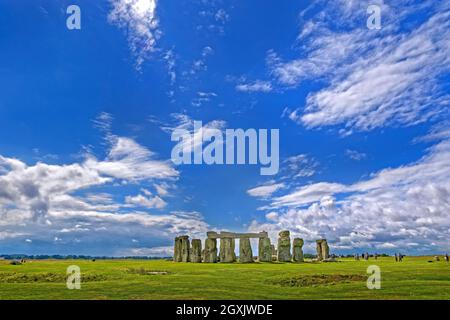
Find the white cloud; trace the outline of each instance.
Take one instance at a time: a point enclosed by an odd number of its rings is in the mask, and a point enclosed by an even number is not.
[[[248,92],[268,92],[272,91],[272,86],[270,82],[266,81],[257,80],[257,81],[250,83],[243,83],[236,85],[236,89],[237,91]]]
[[[157,192],[160,196],[165,196],[169,194],[168,188],[166,186],[155,184],[154,186]]]
[[[149,208],[154,208],[159,209],[164,208],[167,204],[164,200],[157,196],[150,198],[146,197],[142,195],[138,195],[134,196],[127,196],[124,201],[128,204],[144,207]]]
[[[267,220],[272,221],[277,221],[279,216],[280,215],[276,212],[270,212],[265,215],[265,216]]]
[[[285,187],[285,185],[281,183],[277,183],[279,184],[275,184],[265,185],[257,187],[247,190],[248,194],[254,197],[267,197],[271,195],[280,189]]]
[[[176,66],[175,55],[173,51],[174,50],[169,50],[164,54],[163,58],[166,63],[171,85],[174,85],[176,81],[177,75],[175,69]]]
[[[77,163],[62,165],[51,165],[40,162],[29,165],[18,159],[0,156],[0,233],[1,244],[17,244],[19,240],[26,244],[29,251],[47,253],[51,252],[62,253],[88,252],[95,254],[112,254],[117,246],[110,243],[121,243],[127,236],[148,245],[152,241],[170,241],[175,234],[190,234],[194,235],[205,232],[208,226],[200,214],[182,215],[178,213],[154,214],[147,212],[134,210],[134,205],[149,208],[162,208],[167,203],[158,196],[153,197],[147,193],[126,199],[125,203],[116,202],[112,194],[97,191],[104,186],[114,187],[118,180],[136,184],[142,182],[158,183],[164,186],[166,181],[176,178],[179,173],[165,161],[154,160],[155,154],[131,139],[112,135],[108,143],[112,143],[105,160],[99,160],[90,155],[84,160]],[[25,239],[33,239],[32,243]],[[79,243],[85,244],[80,248]]]
[[[368,156],[365,153],[354,150],[348,149],[345,152],[346,156],[353,160],[358,161],[365,159]]]
[[[313,158],[305,154],[300,154],[298,155],[289,157],[283,161],[282,168],[282,172],[286,174],[286,177],[291,178],[298,178],[311,177],[316,173],[316,169],[319,163]]]
[[[168,257],[173,255],[173,246],[159,246],[161,247],[141,248],[133,248],[121,253],[120,255],[123,256],[141,256],[162,257]]]
[[[103,175],[120,179],[135,181],[151,179],[165,179],[179,176],[177,172],[168,161],[163,161],[153,160],[154,153],[129,138],[121,137],[116,137],[106,159],[101,162],[91,156],[85,161],[84,166],[90,168]]]
[[[266,222],[253,221],[249,230],[268,230],[275,239],[278,230],[289,229],[293,231],[294,236],[299,236],[312,240],[322,237],[329,238],[332,248],[341,249],[364,248],[381,249],[400,248],[406,250],[410,247],[410,243],[418,243],[413,249],[423,253],[444,250],[449,246],[448,232],[450,226],[450,140],[446,138],[430,148],[428,154],[416,162],[396,168],[388,168],[375,173],[368,179],[352,184],[345,184],[329,182],[320,182],[300,187],[281,196],[272,197],[269,212],[279,211],[275,221],[269,215]]]
[[[227,22],[229,18],[229,16],[225,10],[223,9],[219,9],[215,14],[214,16],[216,20],[217,21],[223,23]]]
[[[156,41],[159,36],[158,25],[158,20],[156,14],[157,4],[157,0],[109,0],[113,8],[112,9],[108,16],[110,22],[117,25],[126,32],[128,39],[130,49],[136,58],[136,67],[139,69],[149,53],[155,50]]]
[[[163,124],[160,128],[164,131],[171,134],[174,130],[178,129],[182,129],[187,130],[190,134],[190,138],[182,141],[183,145],[182,145],[184,153],[190,153],[199,148],[204,144],[203,137],[214,133],[218,130],[223,130],[226,126],[226,122],[222,120],[213,120],[207,123],[202,125],[202,127],[195,131],[194,124],[194,119],[185,114],[176,113],[171,115],[174,120],[174,123],[168,124]],[[205,94],[211,95],[211,93],[207,93]]]
[[[386,19],[381,30],[375,33],[357,26],[348,30],[352,26],[351,19],[344,31],[332,31],[329,26],[335,22],[322,19],[316,23],[320,26],[315,32],[306,34],[308,38],[304,47],[305,56],[291,61],[283,62],[273,51],[268,54],[268,63],[276,79],[282,84],[294,87],[303,81],[312,79],[324,81],[327,85],[319,91],[308,94],[305,108],[292,111],[289,116],[293,120],[309,128],[344,124],[348,133],[352,130],[368,130],[390,124],[411,125],[428,120],[442,112],[448,104],[449,98],[439,81],[439,77],[450,70],[450,60],[447,53],[450,49],[450,13],[448,5],[439,5],[437,12],[421,25],[411,31],[400,32],[395,26],[390,7],[383,6],[383,19]],[[337,8],[333,6],[319,16],[336,14],[351,15],[353,6],[341,4]],[[399,6],[399,12],[407,10]]]
[[[199,107],[208,102],[211,101],[212,98],[217,97],[217,94],[213,92],[203,92],[199,91],[201,92],[197,92],[197,97],[192,100],[191,105],[195,107]]]

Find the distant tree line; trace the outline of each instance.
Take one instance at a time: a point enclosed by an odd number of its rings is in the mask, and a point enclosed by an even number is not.
[[[63,260],[70,259],[91,260],[122,259],[135,259],[154,260],[167,259],[171,259],[171,257],[164,257],[142,256],[129,256],[117,257],[99,256],[77,255],[37,255],[15,254],[4,254],[0,256],[0,258],[7,260],[19,260],[23,259],[34,260],[43,260],[50,259]]]

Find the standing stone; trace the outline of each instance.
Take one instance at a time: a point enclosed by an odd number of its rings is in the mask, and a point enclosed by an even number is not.
[[[180,262],[182,261],[181,250],[181,239],[180,237],[176,237],[175,239],[174,246],[174,254],[173,261],[176,262]]]
[[[293,245],[293,260],[296,262],[304,262],[303,252],[302,248],[304,243],[303,239],[299,238],[294,238]]]
[[[216,263],[217,261],[217,240],[215,239],[211,239],[207,238],[205,241],[205,248],[203,251],[203,262],[208,263]]]
[[[189,236],[181,236],[181,262],[189,262],[190,260],[190,245]]]
[[[240,238],[239,258],[239,262],[242,263],[249,263],[253,262],[253,255],[251,246],[249,238]]]
[[[290,232],[288,231],[282,231],[279,233],[278,244],[278,261],[281,262],[290,262],[292,257],[291,256],[291,251],[290,253],[291,248],[290,237]]]
[[[272,262],[272,253],[273,255],[272,246],[274,249],[274,247],[270,242],[270,238],[259,238],[258,251],[258,258],[259,262]]]
[[[274,258],[277,259],[277,250],[274,244],[271,244],[272,253],[272,257],[276,257]]]
[[[235,239],[231,238],[221,238],[220,241],[220,262],[230,263],[236,261],[235,248]]]
[[[322,258],[324,259],[328,259],[329,257],[329,247],[326,239],[322,239],[321,245],[322,253]]]
[[[202,247],[201,240],[199,239],[193,239],[191,245],[192,243],[192,248],[191,252],[190,261],[194,263],[201,263],[202,261]]]
[[[322,245],[321,247],[322,241],[322,239],[318,240],[316,240],[316,245],[317,259],[318,261],[322,261],[323,260],[322,249]]]

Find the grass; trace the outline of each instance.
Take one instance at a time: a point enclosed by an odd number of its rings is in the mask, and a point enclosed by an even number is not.
[[[450,264],[443,261],[429,263],[430,257],[406,257],[404,261],[396,263],[393,258],[381,258],[377,260],[357,261],[342,258],[340,263],[301,263],[206,264],[178,263],[161,260],[54,260],[29,261],[21,265],[10,265],[8,261],[0,261],[0,299],[269,299],[450,299]],[[81,269],[82,276],[81,290],[69,290],[66,286],[66,268],[71,265],[78,265]],[[368,265],[377,264],[381,269],[381,290],[369,290],[366,285]]]

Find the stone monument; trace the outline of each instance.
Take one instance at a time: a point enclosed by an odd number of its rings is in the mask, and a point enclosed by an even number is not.
[[[270,238],[266,237],[268,238],[259,238],[258,249],[258,258],[259,262],[272,262],[272,246],[270,240]]]
[[[286,230],[285,231],[281,231],[279,234],[278,243],[278,261],[281,262],[290,262],[292,258],[290,249],[291,251],[290,232]]]
[[[239,256],[239,262],[242,263],[249,263],[253,262],[253,255],[251,246],[249,238],[240,238],[239,243],[240,241]]]
[[[192,246],[191,254],[190,257],[190,261],[194,263],[201,263],[202,261],[202,244],[200,239],[193,239],[191,244]]]
[[[303,247],[304,242],[303,239],[299,238],[294,238],[293,245],[293,260],[296,262],[304,262],[303,251],[302,247]]]
[[[216,263],[217,261],[217,240],[215,239],[211,239],[207,238],[205,241],[205,248],[203,251],[203,262],[208,263]]]

